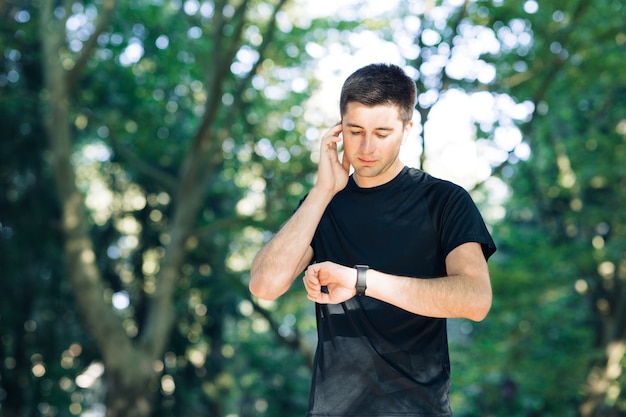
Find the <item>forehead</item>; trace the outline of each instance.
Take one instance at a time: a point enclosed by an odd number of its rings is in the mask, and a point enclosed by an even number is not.
[[[346,105],[346,110],[342,118],[342,122],[346,125],[351,126],[357,126],[365,128],[390,128],[402,123],[398,107],[393,105],[385,105],[369,106],[356,102],[351,102]]]

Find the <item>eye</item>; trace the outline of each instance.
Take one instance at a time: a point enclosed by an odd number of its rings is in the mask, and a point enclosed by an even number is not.
[[[351,131],[350,133],[355,136],[358,135],[362,134],[362,131]]]

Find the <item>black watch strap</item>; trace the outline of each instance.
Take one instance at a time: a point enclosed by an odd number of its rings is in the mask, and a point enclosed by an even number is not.
[[[367,287],[366,282],[366,272],[369,266],[365,265],[354,265],[357,271],[356,290],[356,296],[364,296]]]

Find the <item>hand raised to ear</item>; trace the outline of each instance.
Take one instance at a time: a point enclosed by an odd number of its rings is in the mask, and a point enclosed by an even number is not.
[[[350,164],[344,153],[341,161],[339,161],[338,144],[342,139],[339,135],[342,133],[342,124],[337,124],[326,133],[321,140],[320,151],[320,158],[318,166],[318,174],[316,184],[317,187],[333,195],[345,188],[348,180]]]

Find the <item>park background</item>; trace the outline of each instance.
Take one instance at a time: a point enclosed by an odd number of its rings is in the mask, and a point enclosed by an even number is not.
[[[289,216],[314,181],[319,137],[338,119],[338,90],[347,75],[366,63],[384,61],[404,66],[420,90],[413,132],[402,152],[407,163],[465,186],[479,206],[500,249],[490,262],[494,296],[492,311],[484,321],[451,320],[452,404],[457,417],[607,417],[626,416],[624,357],[626,348],[626,1],[622,0],[417,0],[413,1],[193,0],[0,0],[0,401],[1,417],[302,416],[306,410],[315,337],[313,309],[298,279],[289,293],[275,303],[256,300],[247,291],[251,258]]]

